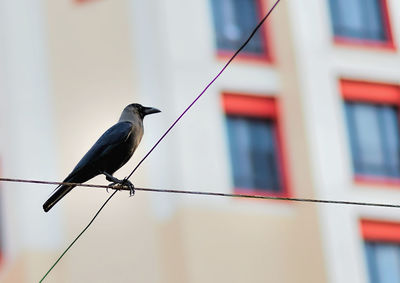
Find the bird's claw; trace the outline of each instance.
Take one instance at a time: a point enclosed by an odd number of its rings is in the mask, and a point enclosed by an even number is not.
[[[123,184],[129,188],[129,197],[131,197],[135,195],[135,188],[134,186],[129,180],[125,179],[124,178],[125,184]]]
[[[134,196],[135,192],[135,188],[133,184],[126,178],[122,179],[124,180],[119,180],[115,178],[114,182],[110,183],[109,186],[113,186],[118,185],[114,188],[118,190],[123,188],[121,187],[128,187],[130,192],[130,197]],[[107,193],[108,191],[108,189],[110,188],[106,188]]]
[[[130,197],[134,195],[135,194],[134,185],[126,178],[125,178],[122,180],[120,180],[111,175],[106,172],[100,172],[105,175],[107,180],[113,182],[109,184],[110,187],[114,187],[114,189],[119,190],[123,188],[121,187],[128,187],[130,192]],[[109,192],[109,188],[106,188],[106,191]],[[116,185],[118,186],[115,186]]]

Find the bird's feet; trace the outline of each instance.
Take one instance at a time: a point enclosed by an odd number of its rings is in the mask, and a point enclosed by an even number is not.
[[[135,188],[133,184],[126,178],[125,178],[121,180],[115,178],[112,180],[108,180],[113,182],[108,185],[111,186],[117,185],[121,187],[128,187],[130,192],[130,197],[134,196],[135,192]],[[108,188],[107,189],[108,191]]]
[[[135,188],[133,184],[126,178],[122,179],[123,180],[118,179],[113,176],[109,174],[104,172],[103,174],[105,175],[107,180],[113,182],[108,185],[111,186],[118,185],[121,187],[128,187],[130,192],[130,197],[134,196],[135,192]],[[106,190],[107,190],[108,193],[108,187]]]

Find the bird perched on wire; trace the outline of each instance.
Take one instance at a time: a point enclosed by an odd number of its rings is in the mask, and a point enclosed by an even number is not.
[[[147,115],[160,112],[160,110],[150,107],[145,107],[139,104],[131,104],[125,107],[118,122],[104,133],[84,156],[69,175],[65,178],[63,182],[76,183],[83,183],[100,174],[104,174],[107,180],[112,182],[110,185],[118,184],[130,187],[130,195],[134,195],[134,186],[128,179],[119,180],[112,175],[130,159],[140,142],[144,132],[143,123],[143,118]],[[69,185],[59,185],[47,201],[43,205],[44,212],[47,212],[62,198],[76,186]]]

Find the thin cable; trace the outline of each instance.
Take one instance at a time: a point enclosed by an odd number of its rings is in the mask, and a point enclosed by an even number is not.
[[[352,201],[334,200],[313,199],[307,198],[300,198],[280,197],[257,195],[238,194],[222,193],[217,192],[195,191],[178,190],[164,189],[141,188],[134,188],[142,191],[155,192],[170,193],[185,194],[198,195],[215,196],[226,197],[247,198],[254,199],[277,200],[283,201],[302,202],[319,203],[332,204],[353,205],[362,206],[381,207],[396,208],[400,208],[400,205],[379,203],[363,202]]]
[[[354,201],[338,200],[327,200],[321,199],[301,198],[279,197],[259,195],[235,194],[215,192],[199,191],[180,190],[166,189],[144,188],[138,188],[138,187],[134,190],[140,191],[153,192],[164,193],[185,194],[194,195],[215,196],[224,197],[247,198],[254,199],[277,200],[283,201],[302,202],[317,203],[330,204],[351,205],[364,206],[377,207],[396,208],[400,208],[400,205],[394,204],[379,203],[365,202]],[[47,181],[29,180],[20,179],[0,178],[0,181],[9,182],[29,183],[44,184],[49,184],[60,185],[58,184],[73,185],[94,188],[107,188],[117,190],[124,190],[129,191],[130,189],[126,187],[101,185],[87,184],[74,183],[54,182]],[[110,200],[108,198],[107,202]]]
[[[100,208],[91,220],[87,225],[81,232],[71,243],[59,257],[54,263],[51,267],[42,278],[39,282],[40,283],[44,280],[51,271],[58,263],[62,258],[75,243],[81,236],[90,226],[94,221],[102,210],[110,200],[118,191],[119,190],[115,190],[108,198]]]
[[[83,187],[98,188],[102,188],[107,189],[107,188],[111,189],[126,190],[126,188],[124,187],[117,187],[117,185],[112,185],[114,186],[108,185],[87,184],[79,183],[64,182],[46,181],[38,180],[22,179],[6,178],[0,177],[0,182],[8,182],[29,183],[37,184],[58,185],[70,185]]]
[[[218,78],[221,75],[234,59],[243,49],[248,43],[252,38],[257,31],[262,25],[272,12],[281,0],[277,0],[273,6],[259,23],[253,30],[245,42],[241,46],[228,61],[220,71],[206,86],[203,90],[193,101],[182,113],[167,130],[141,160],[128,176],[127,179],[129,179],[132,175],[138,168],[143,162],[152,152],[165,137],[186,113],[202,96],[207,90]]]
[[[132,171],[127,178],[128,180],[132,175],[139,167],[143,162],[152,152],[178,122],[186,113],[198,100],[214,82],[224,71],[233,60],[246,45],[269,16],[280,1],[281,0],[277,0],[275,3],[266,15],[254,29],[248,38],[234,54],[228,61],[218,74],[217,74],[205,88],[183,112],[167,130],[156,143],[142,159]],[[63,256],[68,250],[85,231],[92,223],[98,214],[106,204],[117,191],[115,191],[104,204],[96,214],[92,220],[71,244],[62,255]],[[58,262],[58,260],[51,268],[45,276],[51,271]]]

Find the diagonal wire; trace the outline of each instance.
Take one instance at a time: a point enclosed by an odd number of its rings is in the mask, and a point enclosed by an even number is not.
[[[71,243],[58,258],[51,267],[42,278],[39,282],[40,283],[44,280],[51,271],[58,263],[61,259],[68,251],[81,236],[84,232],[88,229],[95,219],[106,205],[110,200],[118,191],[119,190],[115,190],[108,198],[100,208],[91,220],[87,225],[81,232]]]
[[[235,194],[216,192],[205,191],[203,190],[199,191],[187,190],[165,189],[147,188],[143,188],[135,187],[135,190],[139,191],[180,194],[195,195],[212,196],[223,197],[246,198],[253,199],[276,200],[285,201],[300,202],[319,203],[326,204],[349,205],[364,206],[377,207],[396,208],[400,208],[399,204],[378,203],[368,202],[341,200],[314,199],[308,198],[298,198],[282,197],[259,195],[239,194]],[[0,176],[0,181],[7,182],[32,183],[41,184],[66,185],[71,185],[94,188],[103,188],[113,189],[117,191],[122,190],[130,191],[130,189],[126,187],[116,186],[103,185],[85,184],[77,183],[55,182],[48,181],[30,180],[21,179],[1,178]]]
[[[228,61],[216,76],[208,83],[204,89],[194,100],[183,112],[167,130],[156,143],[149,151],[141,160],[128,176],[126,179],[129,179],[132,175],[165,137],[179,121],[186,113],[200,98],[206,91],[218,78],[225,70],[234,59],[239,53],[248,43],[257,31],[269,16],[281,0],[277,0],[264,17],[259,23],[253,30],[245,42],[241,46]],[[71,244],[67,249],[60,257],[57,261],[45,275],[41,281],[43,281],[49,273],[55,266],[61,258],[66,252],[86,230],[93,222],[108,201],[115,195],[117,191],[115,191],[106,201],[93,218],[89,224],[78,236]]]
[[[235,58],[244,48],[252,38],[258,30],[270,15],[281,0],[277,0],[268,12],[253,30],[247,39],[234,54],[227,62],[217,75],[209,82],[203,90],[193,101],[182,113],[173,123],[167,130],[154,145],[141,160],[128,176],[127,179],[129,179],[132,175],[144,161],[152,152],[165,137],[179,121],[187,112],[203,95],[208,89],[219,77],[225,70]]]

